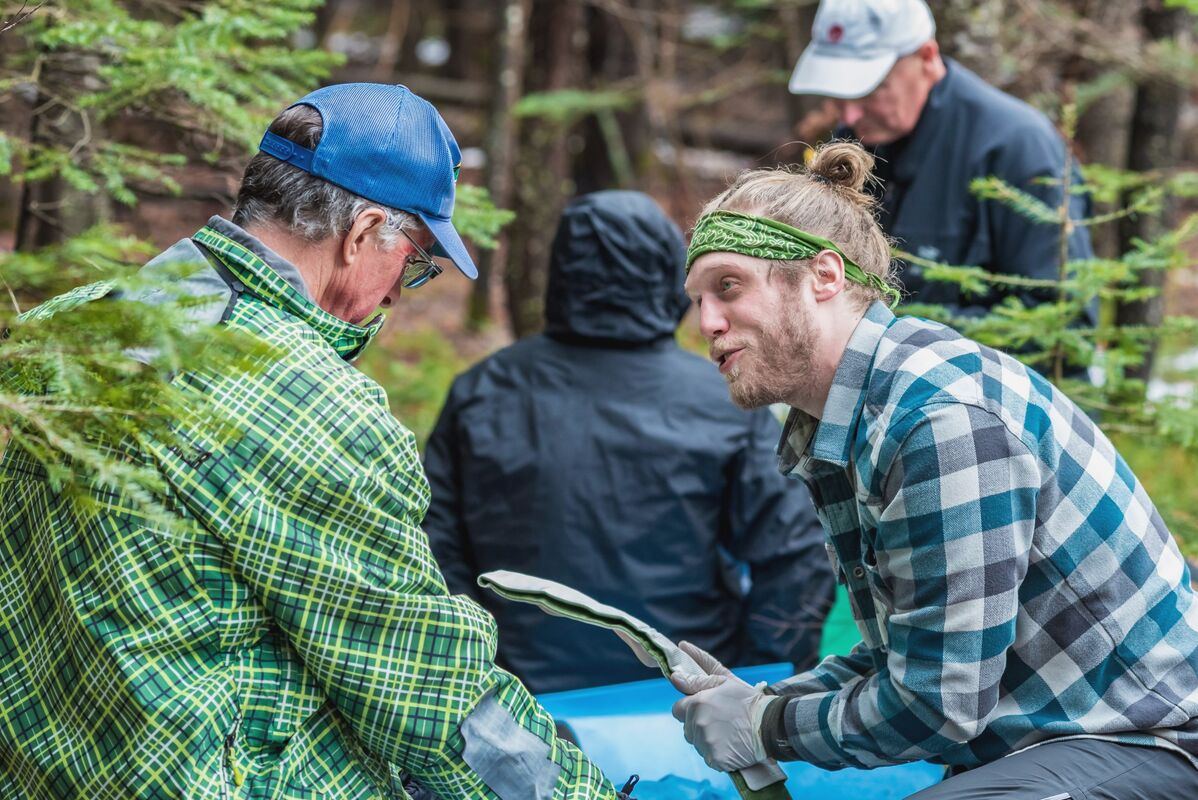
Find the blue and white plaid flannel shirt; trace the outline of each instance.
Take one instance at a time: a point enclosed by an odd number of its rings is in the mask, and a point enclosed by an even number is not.
[[[1198,764],[1198,611],[1185,561],[1145,490],[1102,432],[1068,398],[1018,361],[932,322],[896,316],[876,302],[856,329],[835,376],[821,421],[792,409],[779,448],[780,469],[810,485],[839,578],[845,582],[862,640],[849,656],[827,658],[818,666],[770,688],[791,698],[780,715],[766,713],[766,746],[773,754],[830,768],[874,766],[922,759],[962,767],[976,766],[1050,738],[1083,736],[1175,748]]]

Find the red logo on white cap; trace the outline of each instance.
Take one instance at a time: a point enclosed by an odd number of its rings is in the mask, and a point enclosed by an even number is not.
[[[827,36],[830,43],[835,44],[840,42],[844,34],[844,28],[838,24],[832,26],[828,29]]]

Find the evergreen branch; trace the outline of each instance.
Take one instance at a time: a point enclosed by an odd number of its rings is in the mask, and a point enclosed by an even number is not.
[[[970,191],[981,199],[997,201],[1026,217],[1041,224],[1056,224],[1058,220],[1057,212],[1042,201],[1026,192],[1013,187],[1005,181],[994,176],[973,179],[970,184]]]
[[[1132,202],[1123,208],[1107,213],[1072,221],[1075,226],[1084,227],[1091,227],[1107,224],[1128,217],[1158,210],[1164,195],[1164,190],[1157,187],[1153,187],[1149,190],[1137,193]]]
[[[154,306],[134,301],[104,298],[47,317],[39,308],[20,318],[6,320],[8,333],[0,342],[0,429],[14,433],[11,440],[44,469],[64,495],[87,505],[87,486],[106,485],[120,490],[146,512],[172,525],[160,502],[161,482],[155,471],[125,462],[124,452],[146,452],[147,448],[180,446],[177,421],[202,412],[217,431],[235,430],[219,409],[187,386],[170,378],[198,367],[232,378],[252,369],[273,351],[261,341],[222,327],[196,326],[187,312],[207,300],[200,298]],[[62,246],[28,254],[12,254],[5,263],[22,263],[22,274],[61,273],[63,263],[97,261],[88,250],[102,245],[94,240],[101,228]],[[171,297],[172,285],[159,286],[141,275],[117,278],[80,297],[102,296],[108,287],[125,290],[131,297],[156,288]],[[111,233],[105,260],[138,243]],[[131,351],[150,355],[148,364],[130,357]],[[192,268],[185,265],[172,273],[182,275]]]
[[[70,416],[85,416],[98,418],[108,415],[117,415],[133,419],[149,420],[160,419],[170,419],[173,415],[165,411],[151,412],[112,405],[81,405],[65,403],[45,397],[6,394],[0,391],[0,408],[13,414],[31,418],[37,413],[49,413]]]
[[[98,508],[92,492],[98,487],[112,488],[166,529],[184,523],[163,504],[163,477],[144,460],[153,449],[185,447],[178,421],[201,413],[216,435],[237,435],[233,422],[192,386],[200,381],[234,379],[273,354],[264,343],[222,327],[196,326],[192,312],[205,298],[177,298],[158,307],[126,299],[155,288],[130,267],[153,250],[114,227],[96,227],[55,247],[32,252],[0,253],[0,278],[9,299],[0,312],[0,427],[9,456],[27,458],[42,467],[54,487],[82,509]],[[180,185],[168,171],[187,162],[184,155],[156,152],[110,139],[114,127],[94,124],[121,117],[131,121],[157,120],[196,132],[204,146],[249,148],[284,103],[309,89],[342,59],[337,55],[293,48],[288,39],[300,26],[309,24],[321,0],[224,0],[159,2],[138,6],[143,18],[133,19],[128,5],[111,0],[74,0],[23,10],[1,30],[28,19],[22,34],[30,47],[17,53],[0,76],[0,104],[32,88],[41,99],[37,114],[70,114],[81,128],[69,141],[34,140],[27,134],[0,134],[0,172],[26,184],[56,179],[79,190],[132,204],[143,187],[177,193]],[[98,278],[106,282],[81,297],[107,295],[49,316],[42,306],[21,315],[22,306]],[[54,217],[69,211],[59,200],[28,210]],[[496,231],[504,216],[491,207],[479,229]]]
[[[149,244],[127,234],[116,226],[102,225],[92,228],[62,244],[33,252],[0,253],[0,277],[16,290],[42,297],[63,291],[79,283],[130,274],[130,264],[151,254],[154,250]]]
[[[98,55],[104,64],[92,75],[88,89],[79,81],[71,98],[61,98],[77,108],[93,110],[99,120],[129,111],[168,123],[186,114],[213,138],[226,137],[248,148],[255,142],[263,126],[286,101],[305,90],[344,60],[339,54],[291,48],[285,41],[297,28],[311,23],[318,0],[279,0],[265,5],[236,0],[215,0],[193,8],[177,7],[177,21],[133,19],[122,5],[106,0],[81,0],[64,9],[65,14],[52,25],[41,26],[30,36],[36,46],[47,51],[70,50]]]
[[[453,223],[461,235],[483,249],[494,249],[498,244],[497,235],[501,229],[515,218],[515,214],[509,210],[497,208],[484,188],[467,184],[462,184],[457,187],[455,206],[453,214]]]
[[[1105,164],[1084,164],[1080,166],[1084,181],[1082,188],[1090,193],[1096,202],[1117,203],[1124,196],[1131,193],[1162,182],[1162,176],[1156,172],[1138,172],[1116,168]]]
[[[1031,278],[1026,276],[988,272],[979,267],[951,265],[920,257],[899,248],[892,248],[892,256],[910,264],[918,265],[925,270],[924,277],[929,280],[957,283],[970,294],[981,295],[987,293],[989,285],[1033,289],[1055,289],[1058,285],[1058,280]],[[1070,280],[1070,285],[1076,284]]]
[[[523,96],[512,109],[512,116],[519,118],[535,117],[564,126],[569,126],[581,119],[604,110],[626,110],[636,102],[636,94],[626,90],[612,90],[590,91],[570,88],[530,94]]]

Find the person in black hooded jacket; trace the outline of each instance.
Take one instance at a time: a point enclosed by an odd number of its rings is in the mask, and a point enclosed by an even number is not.
[[[481,592],[475,581],[479,572],[508,568],[565,583],[643,619],[666,635],[698,644],[729,665],[790,661],[800,670],[816,662],[823,620],[832,603],[834,584],[819,522],[805,490],[778,473],[774,451],[781,427],[766,409],[746,413],[733,405],[721,376],[709,361],[680,349],[673,335],[690,303],[683,292],[685,243],[678,229],[648,195],[624,191],[603,191],[580,197],[565,210],[552,246],[544,331],[495,353],[456,379],[427,446],[425,465],[433,496],[424,527],[451,591],[471,595],[493,613],[499,625],[498,661],[538,693],[653,677],[610,633]]]

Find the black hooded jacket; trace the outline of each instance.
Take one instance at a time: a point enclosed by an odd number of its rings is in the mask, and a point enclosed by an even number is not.
[[[494,614],[499,624],[499,663],[521,677],[535,693],[654,677],[611,633],[486,594],[474,584],[478,573],[502,567],[562,582],[648,621],[669,637],[696,642],[730,666],[788,660],[801,667],[813,665],[834,585],[820,527],[804,485],[781,477],[774,452],[781,427],[766,409],[746,413],[732,405],[724,382],[711,362],[679,349],[672,336],[689,303],[683,292],[685,246],[681,233],[649,197],[635,192],[609,191],[583,196],[565,210],[552,248],[544,333],[515,343],[486,359],[456,379],[427,448],[426,468],[433,495],[424,526],[452,593],[470,593]]]

